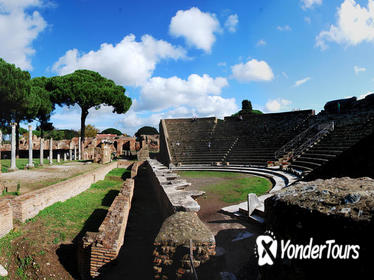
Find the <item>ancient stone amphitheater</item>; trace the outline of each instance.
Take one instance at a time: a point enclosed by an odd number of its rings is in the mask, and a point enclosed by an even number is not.
[[[308,279],[366,277],[369,272],[370,255],[374,248],[372,238],[374,225],[372,217],[374,209],[374,155],[374,93],[361,100],[351,98],[327,102],[322,111],[317,114],[312,110],[306,110],[259,115],[255,114],[245,114],[218,119],[214,118],[165,119],[160,121],[160,161],[173,170],[211,170],[245,172],[270,178],[274,186],[270,193],[261,197],[249,196],[248,202],[221,210],[234,216],[244,214],[259,222],[264,222],[266,229],[271,230],[278,239],[289,240],[306,245],[312,237],[317,244],[323,244],[327,240],[333,240],[339,244],[356,244],[360,246],[360,259],[292,261],[288,259],[277,260],[276,265],[259,267],[261,279]]]

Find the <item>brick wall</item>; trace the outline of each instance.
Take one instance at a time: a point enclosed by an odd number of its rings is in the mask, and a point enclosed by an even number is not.
[[[104,220],[99,228],[99,232],[87,232],[83,239],[78,253],[79,257],[78,263],[80,270],[81,278],[93,278],[99,276],[101,268],[111,261],[115,260],[124,242],[126,228],[134,190],[134,179],[126,179],[119,194],[116,197],[112,203]],[[133,164],[137,166],[137,163]]]
[[[123,168],[127,169],[134,163],[131,161],[123,160],[119,160],[121,161],[118,161],[118,168]]]
[[[131,178],[135,178],[138,172],[138,169],[139,165],[140,165],[144,162],[134,162],[133,166],[132,164],[131,173]]]
[[[1,200],[0,203],[0,238],[4,236],[10,231],[13,229],[13,221],[12,210],[9,200]]]
[[[88,173],[78,176],[42,189],[27,193],[11,200],[11,204],[13,209],[13,217],[23,222],[37,215],[43,209],[57,202],[66,200],[77,195],[86,190],[94,183],[100,180],[103,180],[106,174],[112,169],[117,167],[117,162],[113,162]]]

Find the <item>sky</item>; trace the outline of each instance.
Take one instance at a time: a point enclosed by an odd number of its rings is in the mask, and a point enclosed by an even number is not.
[[[354,96],[361,98],[374,90],[374,0],[234,0],[174,1],[56,0],[0,0],[0,57],[24,70],[28,70],[32,77],[64,75],[79,69],[93,70],[125,87],[127,95],[133,99],[133,105],[126,114],[114,114],[111,107],[102,106],[99,110],[91,109],[86,122],[102,130],[111,126],[131,135],[144,125],[158,127],[160,119],[167,118],[216,116],[222,118],[240,110],[242,99],[251,100],[254,109],[269,113],[303,109],[321,110],[326,102],[330,100]],[[57,129],[80,129],[80,107],[57,107],[50,119]]]

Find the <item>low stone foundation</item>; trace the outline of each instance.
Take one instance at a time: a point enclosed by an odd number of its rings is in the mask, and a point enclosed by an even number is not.
[[[80,249],[80,266],[82,278],[89,278],[87,275],[87,268],[89,271],[89,276],[94,278],[100,275],[101,269],[104,265],[116,259],[121,248],[124,242],[125,233],[134,190],[134,179],[126,179],[120,192],[113,201],[103,222],[99,228],[99,232],[87,232],[82,241],[82,246]]]
[[[139,166],[140,164],[141,166],[142,162],[134,162],[131,169],[131,178],[135,178],[136,174],[137,176]]]
[[[0,201],[0,238],[4,236],[13,229],[13,215],[11,206],[9,200],[4,200]]]
[[[192,212],[177,212],[165,220],[154,242],[154,269],[155,279],[184,279],[186,275],[191,274],[190,247],[190,240],[192,240],[193,258],[194,267],[197,268],[202,264],[209,260],[211,255],[215,255],[215,240],[213,235],[203,222],[198,217],[196,213]]]
[[[344,258],[333,259],[332,255],[327,257],[327,245],[321,258],[313,259],[284,259],[276,258],[274,265],[261,267],[261,279],[366,279],[371,274],[372,256],[374,249],[373,237],[374,233],[374,180],[370,178],[363,178],[353,179],[345,177],[325,180],[318,180],[307,182],[300,182],[288,188],[284,189],[265,201],[266,227],[273,232],[279,244],[280,240],[289,241],[294,244],[302,244],[306,245],[310,243],[310,238],[313,238],[313,244],[326,245],[326,241],[333,240],[333,246],[338,245],[343,247],[341,254]],[[347,250],[347,245],[352,246],[359,245],[359,257],[355,259],[353,250]]]
[[[117,167],[117,162],[113,162],[88,173],[74,177],[65,181],[55,184],[51,186],[21,195],[11,200],[11,204],[13,209],[13,217],[23,222],[37,215],[43,209],[55,203],[60,201],[62,202],[81,193],[89,188],[94,183],[100,180],[103,180],[106,174],[111,170]]]

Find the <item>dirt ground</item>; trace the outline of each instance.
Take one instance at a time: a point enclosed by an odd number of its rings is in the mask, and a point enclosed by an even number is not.
[[[63,244],[54,244],[49,236],[46,236],[40,233],[45,231],[45,227],[41,220],[33,223],[29,223],[22,226],[22,235],[12,240],[13,251],[17,254],[10,258],[18,260],[9,263],[8,271],[9,275],[18,276],[14,279],[73,279],[69,273],[61,263],[59,251]],[[0,260],[1,264],[6,266],[9,259],[7,256],[0,256]],[[14,231],[16,232],[20,229],[16,227]],[[72,256],[75,260],[75,250]],[[39,276],[45,276],[42,278]]]
[[[258,274],[257,259],[254,253],[256,237],[264,232],[263,226],[221,213],[220,209],[231,204],[222,201],[217,194],[207,192],[204,196],[197,198],[200,208],[198,214],[200,218],[209,228],[215,236],[217,249],[216,250],[217,254],[213,260],[214,263],[208,269],[212,269],[212,267],[218,271],[221,278],[216,279],[230,279],[223,276],[230,277],[229,274],[234,274],[237,279],[257,279]],[[215,184],[228,179],[211,177],[194,178],[186,177],[185,179],[192,184],[190,187],[191,189],[206,190],[208,185]],[[245,175],[249,177],[252,175]]]
[[[18,182],[21,186],[20,193],[25,193],[56,183],[60,181],[80,174],[94,169],[98,168],[99,164],[88,164],[81,162],[71,162],[66,164],[58,165],[45,165],[41,168],[37,168],[28,170],[18,170],[13,172],[5,173],[0,174],[0,184],[8,188],[8,192],[12,192],[16,191]]]

